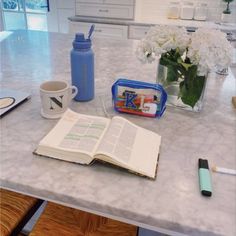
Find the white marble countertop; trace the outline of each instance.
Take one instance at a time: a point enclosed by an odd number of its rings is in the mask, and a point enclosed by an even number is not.
[[[68,18],[70,19],[68,20],[76,22],[77,21],[84,22],[103,23],[126,25],[148,26],[157,25],[157,24],[164,25],[169,25],[182,26],[188,28],[200,28],[198,27],[210,28],[219,29],[225,31],[231,31],[236,32],[236,23],[225,23],[209,21],[186,20],[176,19],[170,19],[161,17],[157,17],[154,19],[146,19],[138,18],[134,20],[111,19],[110,18],[88,17],[77,16],[73,16]]]
[[[236,95],[235,79],[231,72],[225,77],[216,76],[213,72],[208,81],[204,107],[201,113],[188,112],[168,107],[162,119],[145,118],[128,115],[122,115],[140,126],[153,130],[162,136],[162,143],[159,167],[156,180],[152,181],[109,166],[98,164],[87,167],[43,157],[36,157],[32,153],[41,139],[55,124],[57,120],[48,120],[41,117],[40,108],[39,85],[46,80],[59,79],[70,80],[70,68],[69,57],[73,36],[69,35],[53,33],[17,31],[1,42],[1,69],[0,80],[1,88],[10,88],[30,92],[32,95],[30,100],[16,108],[0,120],[1,133],[0,160],[0,185],[5,188],[61,203],[65,205],[94,212],[117,219],[123,220],[144,227],[175,235],[222,235],[231,236],[236,235],[236,176],[211,173],[213,186],[213,195],[210,199],[200,195],[198,177],[198,158],[208,158],[210,166],[215,165],[228,168],[236,168],[236,112],[231,103],[232,96]],[[104,116],[101,101],[106,99],[105,104],[107,110],[111,115],[115,115],[111,105],[110,87],[117,78],[124,76],[128,78],[155,82],[156,63],[149,65],[141,65],[135,55],[136,42],[131,40],[110,40],[94,39],[94,45],[95,59],[96,97],[93,101],[85,103],[72,103],[71,108],[77,112]]]

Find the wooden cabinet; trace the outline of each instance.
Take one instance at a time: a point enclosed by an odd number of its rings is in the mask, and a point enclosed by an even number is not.
[[[86,0],[88,1],[82,0],[76,0],[76,15],[80,16],[84,16],[101,17],[108,18],[129,19],[134,19],[134,0],[124,0],[120,1],[110,0]]]
[[[129,28],[129,38],[132,39],[142,39],[144,36],[145,38],[145,36],[150,28],[150,26],[144,26],[130,25]]]
[[[94,37],[112,38],[127,39],[128,35],[128,26],[124,25],[120,25],[104,24],[99,24],[95,23]],[[85,34],[86,35],[87,35],[92,23],[82,22],[70,22],[70,33],[74,34],[80,32]]]

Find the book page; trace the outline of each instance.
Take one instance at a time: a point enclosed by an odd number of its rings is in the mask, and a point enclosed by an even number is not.
[[[128,163],[130,160],[133,147],[136,135],[137,135],[137,128],[127,122],[123,119],[119,119],[113,118],[107,131],[104,136],[102,141],[99,146],[97,152],[101,152],[111,154],[115,156],[120,160],[126,163]]]
[[[103,139],[98,147],[96,154],[101,154],[112,157],[114,165],[120,163],[124,167],[128,168],[134,171],[140,172],[144,174],[148,174],[152,173],[153,178],[155,175],[155,173],[161,139],[159,135],[151,131],[139,127],[125,119],[121,117],[114,117],[111,122],[109,127],[104,135]],[[106,158],[103,160],[108,161]]]
[[[92,156],[96,149],[110,122],[110,120],[106,118],[93,116],[84,115],[76,113],[68,109],[61,119],[48,135],[41,141],[39,146],[47,146],[52,147],[63,150],[74,152],[82,152],[88,154]]]

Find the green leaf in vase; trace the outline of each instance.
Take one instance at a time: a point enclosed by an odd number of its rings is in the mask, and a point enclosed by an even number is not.
[[[167,68],[168,66],[167,74],[167,78],[166,78],[168,82],[171,82],[178,81],[179,76],[178,72],[178,68],[175,66],[168,65]]]
[[[205,81],[205,76],[195,76],[194,78],[190,78],[186,79],[180,83],[180,92],[179,97],[181,97],[182,102],[186,104],[191,106],[193,108],[197,102],[200,98],[204,87]]]

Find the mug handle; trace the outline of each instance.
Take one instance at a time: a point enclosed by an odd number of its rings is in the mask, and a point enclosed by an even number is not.
[[[75,86],[71,86],[71,92],[72,90],[71,99],[72,99],[76,96],[78,92],[78,88]]]

